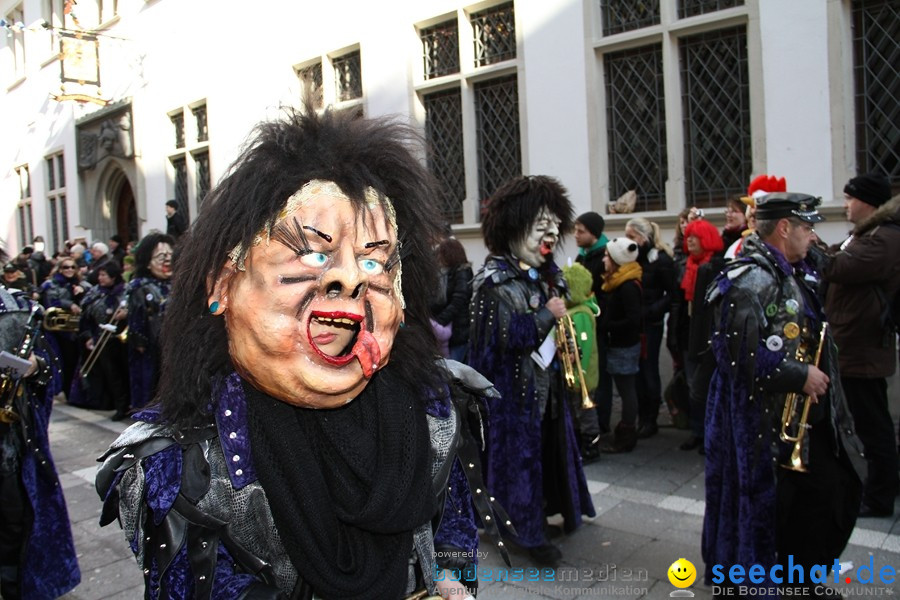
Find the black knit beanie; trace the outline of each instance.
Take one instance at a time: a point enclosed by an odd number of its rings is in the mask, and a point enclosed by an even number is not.
[[[576,223],[580,223],[593,235],[599,239],[603,233],[605,222],[602,216],[595,212],[585,212],[576,219]]]
[[[859,200],[875,207],[879,207],[888,201],[891,195],[891,188],[890,183],[886,176],[879,173],[869,173],[852,178],[845,186],[844,193]]]

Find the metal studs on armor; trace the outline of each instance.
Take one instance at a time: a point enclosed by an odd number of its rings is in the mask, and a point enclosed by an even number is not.
[[[235,475],[237,476],[241,476],[243,475],[243,471],[242,469],[238,469],[235,471]]]
[[[230,409],[226,409],[224,412],[224,414],[226,417],[231,416],[232,412]]]
[[[240,461],[240,457],[239,455],[235,455],[232,457],[232,461],[234,462],[238,462]]]
[[[232,439],[236,439],[237,435],[236,432],[232,432],[229,434],[229,438]]]

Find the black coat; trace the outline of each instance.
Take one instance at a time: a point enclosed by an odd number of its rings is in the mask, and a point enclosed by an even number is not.
[[[645,246],[641,248],[638,261],[642,268],[643,315],[644,325],[661,325],[671,306],[676,289],[676,269],[673,259],[666,253],[662,251],[656,251],[653,262],[649,260],[649,248]]]
[[[592,290],[598,300],[603,293],[601,289],[603,282],[603,276],[605,272],[605,267],[603,263],[603,257],[605,253],[605,245],[584,255],[580,254],[576,257],[575,262],[581,264],[591,273],[593,281]]]
[[[472,293],[473,272],[471,266],[467,263],[461,265],[443,275],[446,279],[446,292],[444,301],[432,306],[432,314],[435,321],[442,325],[452,324],[452,332],[449,342],[450,347],[469,343],[469,304]]]
[[[641,341],[642,319],[641,315],[642,297],[641,285],[635,280],[629,280],[604,295],[600,302],[601,313],[597,320],[598,338],[602,338],[608,343],[608,347],[631,347]]]
[[[188,228],[187,218],[180,212],[176,210],[173,215],[169,216],[167,214],[167,228],[166,233],[176,239],[182,235]]]

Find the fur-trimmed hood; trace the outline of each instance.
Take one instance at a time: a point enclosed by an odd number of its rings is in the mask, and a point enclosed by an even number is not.
[[[892,222],[900,224],[900,195],[896,195],[891,199],[880,207],[868,218],[855,227],[852,234],[856,237],[866,234],[877,227],[885,223]]]

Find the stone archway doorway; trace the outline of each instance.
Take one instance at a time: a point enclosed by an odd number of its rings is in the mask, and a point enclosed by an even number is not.
[[[125,246],[131,241],[138,241],[139,237],[138,222],[137,211],[133,191],[127,178],[123,177],[118,192],[113,196],[116,216],[115,232],[121,237],[123,246]]]

